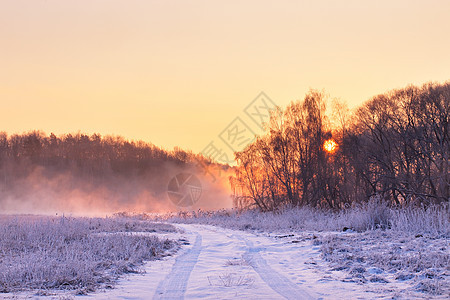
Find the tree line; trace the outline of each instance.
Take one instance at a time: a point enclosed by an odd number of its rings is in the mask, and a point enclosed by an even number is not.
[[[450,195],[449,152],[449,122],[450,83],[428,83],[422,86],[410,86],[375,96],[352,112],[341,101],[331,100],[323,92],[311,90],[303,100],[290,103],[285,109],[277,108],[273,113],[264,133],[242,151],[235,154],[237,162],[236,175],[230,179],[234,193],[235,205],[241,208],[256,207],[264,211],[270,211],[286,205],[339,208],[366,201],[375,196],[393,205],[448,203]],[[337,144],[336,149],[323,147],[331,140]]]
[[[142,141],[129,141],[119,136],[109,136],[103,137],[98,134],[88,135],[80,133],[62,135],[58,137],[52,133],[48,136],[40,131],[32,131],[27,133],[8,136],[5,132],[0,132],[0,166],[5,168],[9,165],[26,164],[38,165],[49,168],[61,169],[72,168],[78,171],[97,175],[107,172],[113,172],[125,174],[144,171],[155,168],[162,163],[170,162],[176,164],[191,164],[198,160],[206,160],[201,156],[195,154],[191,151],[185,151],[177,147],[170,151]]]
[[[179,172],[190,172],[202,175],[204,166],[213,164],[210,160],[190,151],[184,151],[177,147],[172,150],[166,150],[149,143],[138,141],[129,141],[119,136],[109,136],[103,137],[98,134],[88,135],[80,133],[57,136],[53,133],[49,135],[39,131],[32,131],[28,133],[9,135],[0,132],[0,205],[10,198],[19,203],[21,199],[32,199],[41,191],[38,198],[42,198],[42,192],[46,197],[48,192],[54,192],[62,202],[65,194],[75,190],[83,191],[87,193],[96,190],[105,191],[105,197],[112,195],[120,196],[124,203],[143,191],[147,191],[155,199],[166,199],[167,185],[170,179]]]

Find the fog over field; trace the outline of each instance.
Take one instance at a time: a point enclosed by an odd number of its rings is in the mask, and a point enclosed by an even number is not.
[[[229,167],[213,163],[200,156],[180,150],[167,151],[142,142],[130,142],[118,137],[107,137],[102,139],[99,135],[70,134],[59,137],[36,131],[8,137],[5,133],[0,135],[1,153],[0,207],[3,213],[18,213],[96,215],[103,215],[121,211],[142,212],[167,212],[182,209],[173,203],[168,196],[168,184],[173,177],[180,173],[194,174],[201,182],[201,198],[189,209],[198,209],[211,210],[231,207],[232,203],[228,179],[231,172]],[[213,172],[222,175],[213,177],[207,172]]]

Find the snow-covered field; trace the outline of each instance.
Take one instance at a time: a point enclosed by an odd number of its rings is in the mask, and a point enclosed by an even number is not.
[[[31,290],[35,293],[43,295],[52,294],[54,290],[63,290],[72,291],[77,294],[85,294],[100,288],[113,287],[120,275],[128,273],[138,273],[144,262],[164,256],[176,249],[177,245],[174,241],[154,236],[139,236],[135,232],[176,232],[173,226],[165,224],[159,224],[135,220],[116,218],[79,218],[31,216],[1,216],[0,221],[0,292],[5,293]]]
[[[131,299],[365,299],[450,299],[449,262],[449,229],[448,210],[433,209],[425,210],[397,211],[381,207],[371,211],[367,208],[358,211],[348,211],[339,215],[316,213],[311,216],[309,210],[290,210],[274,214],[221,212],[211,213],[196,213],[190,216],[185,215],[170,219],[179,230],[159,230],[130,235],[137,238],[156,236],[161,240],[174,240],[181,247],[177,253],[160,259],[147,261],[138,274],[130,273],[122,275],[112,289],[104,285],[87,295],[49,290],[46,297],[38,294],[36,290],[1,294],[1,298],[30,298]],[[99,230],[97,236],[109,236],[105,230]],[[311,226],[318,227],[314,231]]]

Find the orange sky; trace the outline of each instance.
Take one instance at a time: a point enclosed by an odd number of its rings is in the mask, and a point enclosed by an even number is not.
[[[211,141],[237,116],[243,116],[243,110],[262,90],[278,104],[285,107],[291,100],[302,98],[309,88],[325,89],[331,96],[341,98],[354,107],[375,94],[412,83],[419,84],[429,81],[444,81],[450,79],[450,1],[312,1],[168,1],[58,0],[8,1],[0,0],[0,131],[14,133],[37,129],[58,134],[79,131],[90,133],[116,134],[133,139],[141,139],[168,148],[179,146],[199,152]]]

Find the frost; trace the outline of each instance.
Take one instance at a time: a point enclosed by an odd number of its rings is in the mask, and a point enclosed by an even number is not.
[[[141,221],[116,218],[99,219],[79,218],[19,217],[3,217],[0,221],[0,292],[13,292],[32,289],[44,291],[49,289],[58,290],[77,290],[77,294],[85,294],[101,287],[113,286],[120,274],[141,272],[140,268],[144,261],[155,259],[168,254],[170,250],[175,249],[176,244],[172,241],[142,234],[132,234],[133,231],[153,232],[159,230],[167,231],[174,230],[173,226],[139,222]]]

